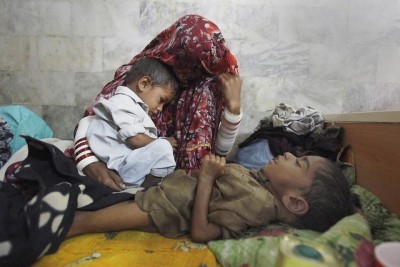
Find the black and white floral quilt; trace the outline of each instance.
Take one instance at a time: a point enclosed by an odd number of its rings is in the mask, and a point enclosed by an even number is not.
[[[0,266],[28,266],[46,254],[54,253],[64,239],[71,225],[76,210],[94,210],[106,207],[122,201],[133,199],[135,195],[125,192],[116,192],[93,180],[78,173],[76,165],[55,146],[25,135],[28,146],[28,155],[14,175],[18,178],[18,185],[4,181],[0,182]],[[25,189],[29,187],[28,195]]]

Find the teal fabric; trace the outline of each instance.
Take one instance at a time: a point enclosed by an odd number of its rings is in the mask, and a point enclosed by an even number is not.
[[[14,153],[26,144],[25,139],[20,137],[21,133],[38,139],[49,138],[53,137],[53,131],[42,118],[35,113],[28,109],[22,106],[18,105],[10,105],[8,106],[0,106],[0,113],[6,121],[10,128],[14,136],[10,144],[11,152]]]
[[[238,149],[235,159],[235,162],[251,170],[258,170],[262,168],[267,163],[274,158],[270,150],[268,140],[260,138],[255,140],[250,144],[242,148]]]
[[[12,141],[13,137],[13,135],[8,124],[5,120],[0,113],[0,168],[2,168],[4,164],[8,161],[11,156],[10,142]]]

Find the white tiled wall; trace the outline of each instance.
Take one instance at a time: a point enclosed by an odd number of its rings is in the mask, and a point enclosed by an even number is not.
[[[138,52],[159,32],[185,14],[196,13],[211,19],[220,27],[228,44],[238,59],[243,80],[243,108],[246,115],[240,131],[251,132],[259,119],[278,104],[284,102],[296,108],[311,106],[325,113],[336,113],[393,110],[400,110],[400,0],[163,0],[150,1],[142,0],[0,0],[0,105],[21,104],[43,116],[55,133],[56,137],[70,139],[75,125],[88,105],[106,82],[111,79],[116,68],[125,63]]]

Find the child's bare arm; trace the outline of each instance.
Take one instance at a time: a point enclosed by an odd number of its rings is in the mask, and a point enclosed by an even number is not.
[[[157,139],[148,136],[148,135],[141,133],[140,133],[136,135],[128,138],[126,140],[127,144],[130,148],[134,149],[138,148],[143,147],[155,140]]]
[[[209,222],[208,219],[208,210],[213,187],[215,180],[224,173],[225,159],[226,158],[213,155],[208,155],[203,159],[199,174],[199,178],[194,203],[192,214],[192,219],[191,236],[193,241],[204,243],[219,238],[222,233],[220,226]]]

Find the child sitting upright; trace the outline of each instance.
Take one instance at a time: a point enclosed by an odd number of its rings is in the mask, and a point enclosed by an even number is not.
[[[127,74],[124,84],[116,89],[115,95],[108,99],[102,98],[94,105],[95,115],[90,123],[87,133],[88,143],[97,157],[107,164],[108,168],[117,171],[126,184],[124,185],[140,186],[148,174],[161,178],[174,171],[176,165],[173,153],[173,147],[177,147],[175,137],[157,138],[157,129],[149,114],[161,111],[164,105],[172,101],[177,93],[178,89],[178,83],[174,76],[162,62],[149,58],[141,58],[130,70]]]

